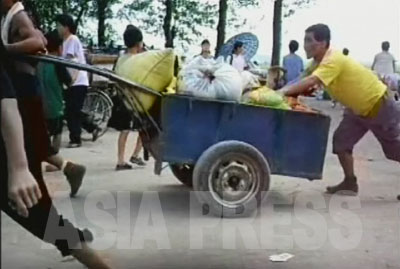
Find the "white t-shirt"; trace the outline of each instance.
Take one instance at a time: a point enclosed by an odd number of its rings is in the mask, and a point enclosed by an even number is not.
[[[80,41],[77,36],[73,35],[71,35],[68,39],[64,41],[63,46],[63,52],[62,56],[65,58],[70,58],[72,55],[73,59],[72,60],[82,64],[86,64],[86,59],[85,59],[83,47]],[[72,71],[71,73],[76,75],[71,76],[75,79],[72,86],[89,86],[88,74],[84,71],[80,71],[76,74],[76,72]]]
[[[375,62],[374,71],[380,75],[385,75],[392,74],[395,72],[394,68],[393,63],[395,60],[394,56],[388,52],[383,51],[375,56]]]

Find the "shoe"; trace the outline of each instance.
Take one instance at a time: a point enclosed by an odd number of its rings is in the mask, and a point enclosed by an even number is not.
[[[82,184],[84,176],[86,172],[86,167],[82,165],[71,163],[73,162],[67,162],[67,163],[64,169],[64,174],[66,177],[69,184],[70,184],[71,190],[70,197],[75,197]]]
[[[70,142],[68,145],[68,148],[79,148],[83,145],[80,143]]]
[[[98,141],[97,140],[99,137],[99,133],[100,135],[101,129],[99,128],[95,128],[95,129],[92,133],[92,142]]]
[[[83,239],[84,242],[90,243],[93,242],[94,238],[93,234],[90,230],[86,229],[85,228],[82,232],[82,234],[83,238],[82,237],[81,240]]]
[[[132,156],[130,159],[130,162],[137,165],[142,166],[146,166],[146,163],[141,159],[143,158],[137,157]]]
[[[352,178],[354,179],[346,179],[338,185],[329,187],[327,189],[327,193],[332,194],[338,194],[352,196],[356,196],[358,193],[358,186],[356,178]]]
[[[400,195],[398,195],[397,197],[397,201],[398,199],[400,202]]]
[[[116,169],[116,171],[129,170],[133,168],[130,164],[126,163],[122,164],[117,164]]]

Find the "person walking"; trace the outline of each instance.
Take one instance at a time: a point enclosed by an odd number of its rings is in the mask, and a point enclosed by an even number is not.
[[[71,87],[65,92],[66,110],[66,117],[70,134],[69,148],[74,148],[81,147],[82,143],[81,137],[82,129],[82,113],[81,111],[87,94],[89,83],[87,72],[75,70],[70,70],[72,81]],[[56,20],[58,32],[64,41],[63,44],[62,57],[82,64],[86,64],[86,60],[85,58],[82,44],[76,35],[76,26],[72,17],[68,15],[64,14],[57,16]]]

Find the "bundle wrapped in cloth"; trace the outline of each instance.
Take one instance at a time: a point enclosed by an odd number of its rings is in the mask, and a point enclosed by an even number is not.
[[[243,91],[242,86],[242,78],[239,72],[234,68],[228,64],[210,60],[203,60],[199,58],[199,59],[192,62],[183,69],[179,75],[177,86],[177,93],[192,95],[198,97],[209,98],[232,101],[240,101],[241,96]]]

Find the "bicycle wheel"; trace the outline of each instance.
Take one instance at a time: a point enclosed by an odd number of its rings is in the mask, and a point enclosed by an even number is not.
[[[113,104],[109,96],[103,92],[98,90],[94,90],[89,92],[88,93],[85,100],[82,111],[85,117],[84,122],[84,126],[94,126],[89,129],[98,128],[98,137],[104,135],[107,130],[107,126],[108,122],[111,117]]]

